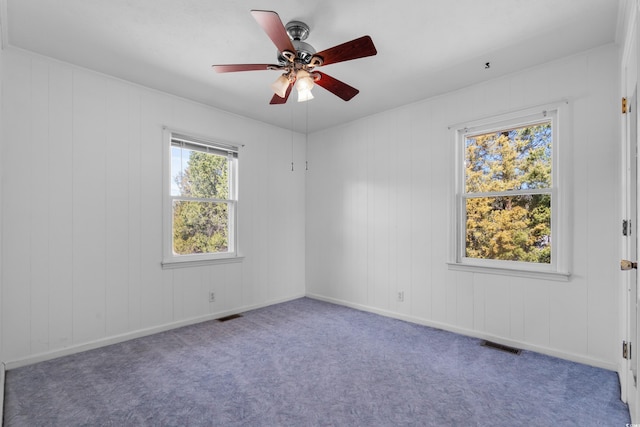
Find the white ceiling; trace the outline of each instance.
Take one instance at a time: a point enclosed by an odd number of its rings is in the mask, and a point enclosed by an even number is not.
[[[270,0],[0,0],[5,45],[25,49],[282,127],[312,132],[459,88],[615,41],[619,0]],[[320,87],[314,88],[315,100],[300,104],[293,93],[286,105],[268,105],[272,95],[269,85],[280,75],[275,70],[219,74],[212,71],[211,64],[252,63],[276,63],[276,49],[250,13],[251,9],[275,10],[285,24],[291,20],[301,20],[312,27],[307,41],[319,51],[365,35],[371,35],[378,52],[376,56],[321,67],[321,71],[361,90],[356,97],[347,103]],[[492,66],[485,70],[486,61]]]

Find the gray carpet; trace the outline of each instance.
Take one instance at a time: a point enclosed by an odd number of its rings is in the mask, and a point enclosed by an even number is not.
[[[519,356],[480,346],[479,340],[305,298],[245,313],[244,317],[224,322],[207,322],[6,372],[5,427],[20,426],[385,426],[622,426],[630,422],[627,406],[620,401],[620,388],[616,373],[526,351]]]

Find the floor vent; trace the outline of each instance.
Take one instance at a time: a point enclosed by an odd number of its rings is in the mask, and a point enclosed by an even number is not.
[[[481,344],[482,346],[491,348],[499,350],[513,354],[518,355],[522,352],[522,350],[497,343],[489,341],[484,340]]]
[[[238,318],[243,317],[241,314],[235,314],[227,316],[217,319],[220,322],[224,322]]]

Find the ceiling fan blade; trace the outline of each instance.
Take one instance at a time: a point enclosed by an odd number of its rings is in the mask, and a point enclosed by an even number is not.
[[[345,101],[348,101],[358,94],[359,90],[324,73],[319,72],[318,70],[313,73],[320,75],[320,79],[316,80],[315,83],[320,86],[339,97]]]
[[[280,52],[289,51],[295,53],[296,51],[288,34],[278,14],[274,11],[256,10],[251,10],[251,13],[254,18],[263,29]]]
[[[376,55],[377,51],[370,36],[363,36],[359,38],[333,47],[317,53],[314,56],[322,57],[323,61],[323,65],[328,65],[334,63],[346,61]]]
[[[216,72],[221,73],[234,72],[245,71],[268,70],[279,69],[283,68],[279,65],[269,64],[229,64],[225,65],[213,65],[212,67]]]
[[[294,85],[291,82],[286,90],[285,97],[283,98],[276,94],[274,94],[270,102],[270,104],[274,105],[279,104],[284,104],[286,103]]]

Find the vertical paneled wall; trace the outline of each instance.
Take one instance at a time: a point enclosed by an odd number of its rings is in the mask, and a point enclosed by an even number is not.
[[[618,59],[616,46],[608,46],[381,114],[309,136],[309,171],[307,177],[307,293],[313,296],[411,320],[615,369],[618,355],[619,241],[619,156]],[[447,269],[452,213],[454,154],[450,125],[565,99],[569,99],[573,140],[562,141],[564,151],[570,154],[563,165],[572,179],[569,204],[563,214],[570,217],[572,280],[565,282],[454,271]],[[397,301],[397,292],[404,292],[404,302]]]
[[[292,150],[299,165],[305,160],[303,137],[295,134],[293,151],[291,132],[37,56],[10,49],[2,52],[2,211],[1,340],[0,361],[20,361],[40,355],[156,329],[304,295],[305,176],[303,167],[291,172]],[[162,269],[162,125],[242,146],[240,153],[239,245],[244,258],[243,262],[187,268]],[[208,303],[208,291],[216,291],[216,302]]]
[[[3,304],[3,294],[1,286],[2,267],[3,263],[2,254],[2,246],[3,234],[1,225],[3,216],[1,207],[2,201],[2,182],[3,178],[0,170],[0,310]],[[0,47],[0,100],[2,99],[3,91],[1,81],[4,74],[3,68],[4,58],[4,50]],[[0,324],[0,354],[3,354],[4,342],[1,330],[2,328]],[[0,135],[3,135],[3,125],[4,121],[0,105]],[[0,363],[0,381],[4,381],[4,366]],[[2,30],[1,25],[0,26],[0,43],[3,42]],[[2,150],[0,147],[0,166],[2,163]],[[0,397],[3,398],[3,389],[0,393]],[[2,409],[2,404],[0,404],[0,409]],[[0,316],[0,322],[1,320],[1,314]]]

